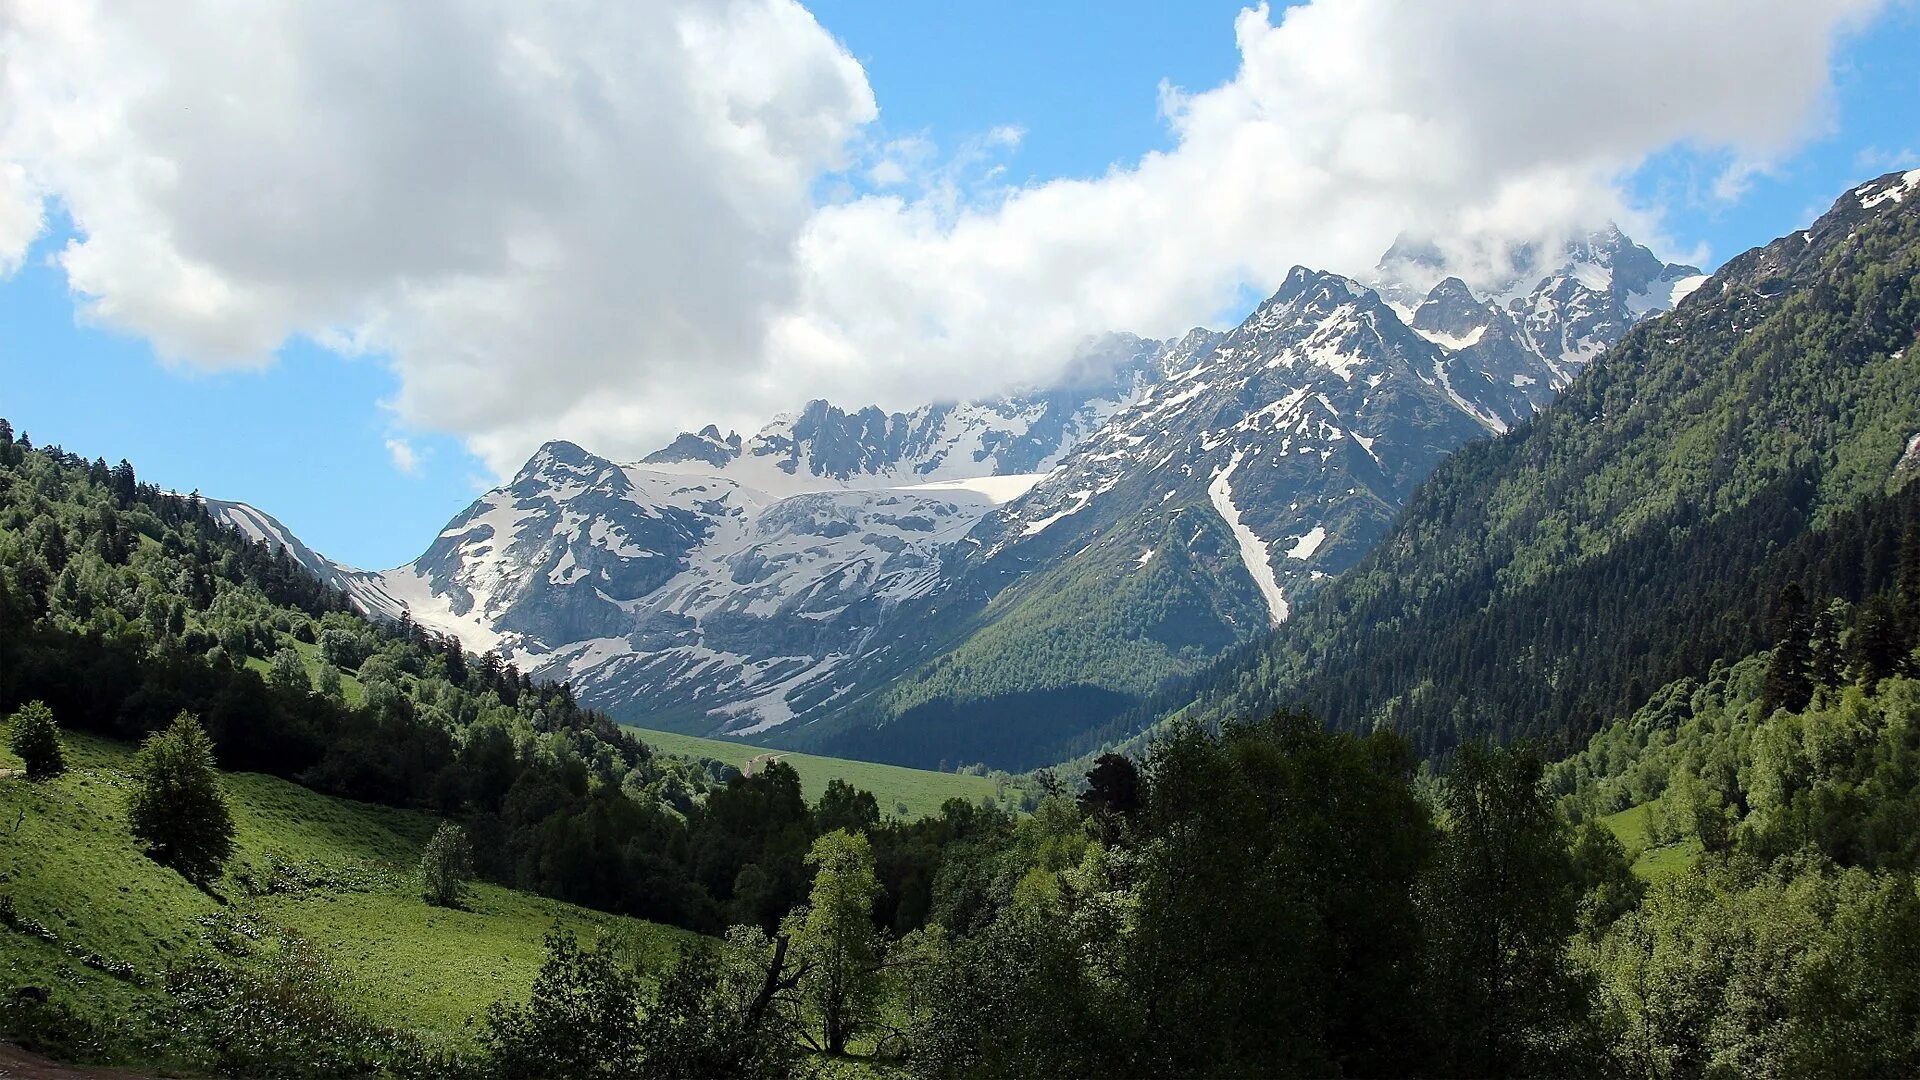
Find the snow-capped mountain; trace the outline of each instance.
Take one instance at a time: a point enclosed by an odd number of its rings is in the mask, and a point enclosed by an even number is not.
[[[411,564],[376,576],[322,563],[372,611],[408,610],[416,621],[507,656],[535,675],[570,680],[581,700],[636,721],[709,733],[751,733],[902,760],[1026,760],[1053,739],[1097,725],[1175,674],[1287,617],[1291,604],[1358,560],[1437,461],[1464,442],[1519,423],[1636,320],[1674,303],[1698,278],[1608,230],[1566,248],[1564,262],[1484,295],[1429,268],[1398,244],[1373,284],[1299,268],[1237,328],[1160,342],[1117,333],[1090,344],[1062,384],[1037,393],[893,413],[814,402],[746,437],[707,426],[634,463],[615,463],[564,441],[544,445],[511,481],[474,502]]]
[[[346,592],[360,609],[367,614],[384,618],[398,618],[406,606],[385,591],[382,576],[338,563],[318,553],[303,542],[286,526],[271,515],[247,503],[207,498],[202,501],[215,520],[231,526],[256,543],[265,543],[276,549],[285,549],[294,561],[330,586]]]

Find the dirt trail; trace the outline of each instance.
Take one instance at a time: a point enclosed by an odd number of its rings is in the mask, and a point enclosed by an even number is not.
[[[766,764],[781,760],[787,754],[770,752],[756,755],[748,760],[740,770],[744,776],[753,776],[757,768],[763,768]]]
[[[105,1067],[64,1065],[26,1051],[9,1043],[0,1042],[0,1078],[7,1080],[132,1080],[151,1079],[154,1074]]]

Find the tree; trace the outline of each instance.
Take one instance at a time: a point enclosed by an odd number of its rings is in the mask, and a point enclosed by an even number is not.
[[[134,763],[136,785],[130,808],[130,822],[134,835],[147,842],[149,853],[158,861],[174,867],[190,879],[205,882],[216,876],[233,851],[234,824],[214,764],[213,745],[196,718],[183,710],[168,728],[151,736],[143,743]]]
[[[445,822],[438,829],[424,849],[421,865],[424,899],[431,904],[448,907],[457,906],[464,895],[466,884],[473,874],[473,852],[465,830],[455,823]]]
[[[276,652],[271,660],[268,680],[270,684],[280,689],[305,693],[312,691],[312,684],[304,661],[299,652],[291,647],[283,647]]]
[[[1808,674],[1815,688],[1824,691],[1838,687],[1843,680],[1845,663],[1841,634],[1845,620],[1846,604],[1837,598],[1818,612],[1813,621]]]
[[[445,669],[447,680],[457,686],[464,686],[467,680],[467,665],[463,646],[458,638],[448,634],[443,640],[443,648],[445,659]]]
[[[323,696],[334,699],[341,699],[344,694],[344,683],[339,669],[331,663],[322,662],[316,672],[313,681],[313,690]]]
[[[546,956],[524,1006],[497,1002],[487,1010],[485,1040],[492,1054],[496,1071],[504,1077],[532,1080],[554,1077],[628,1077],[638,1073],[640,983],[631,970],[619,961],[607,941],[592,950],[582,948],[570,931],[552,930],[545,937]]]
[[[1782,591],[1775,608],[1773,624],[1775,643],[1763,681],[1760,705],[1762,714],[1769,715],[1778,708],[1798,713],[1806,708],[1812,697],[1813,682],[1810,676],[1812,629],[1804,593],[1797,583],[1789,583]]]
[[[837,830],[817,838],[805,861],[817,870],[808,905],[793,936],[803,962],[811,968],[801,986],[808,1005],[822,1027],[821,1048],[833,1055],[844,1054],[848,1040],[868,1022],[879,986],[879,965],[882,941],[872,922],[872,907],[880,891],[871,846],[866,836]]]
[[[1108,753],[1098,758],[1086,775],[1087,787],[1079,796],[1079,803],[1083,811],[1093,814],[1116,815],[1125,818],[1132,818],[1142,804],[1138,769],[1130,758],[1120,754]]]
[[[10,749],[23,760],[27,779],[36,781],[52,777],[64,771],[65,763],[57,725],[51,710],[42,701],[32,701],[21,707],[10,719],[11,728]]]
[[[1870,692],[1876,689],[1882,680],[1899,673],[1904,652],[1898,614],[1893,603],[1884,594],[1870,598],[1857,608],[1857,621],[1852,640],[1855,667],[1859,682]]]
[[[1565,826],[1541,785],[1542,763],[1531,749],[1504,749],[1471,742],[1460,749],[1443,784],[1440,802],[1445,827],[1423,893],[1427,915],[1429,992],[1439,1011],[1451,1068],[1466,1075],[1493,1076],[1575,1072],[1588,1035],[1588,996],[1567,962],[1568,942],[1577,929],[1577,885]]]
[[[879,822],[879,811],[876,799],[871,793],[855,788],[843,779],[837,777],[830,780],[815,807],[813,815],[816,830],[823,833],[838,829],[854,833],[869,833]]]

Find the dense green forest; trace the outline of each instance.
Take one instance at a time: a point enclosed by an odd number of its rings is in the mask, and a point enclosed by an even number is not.
[[[1031,813],[955,800],[921,821],[884,820],[873,796],[836,781],[809,804],[793,771],[777,762],[747,777],[665,758],[549,687],[412,627],[369,624],[279,556],[215,524],[195,502],[0,429],[0,649],[11,746],[29,770],[0,784],[60,784],[46,746],[69,730],[149,743],[128,773],[139,792],[204,729],[220,766],[290,777],[317,791],[430,812],[464,827],[421,845],[427,897],[457,907],[463,874],[704,932],[671,949],[561,919],[526,990],[502,993],[458,1040],[434,1041],[376,1023],[299,940],[172,956],[160,977],[173,1050],[209,1071],[267,1075],[685,1076],[903,1072],[913,1076],[1911,1073],[1920,1068],[1920,895],[1915,886],[1920,683],[1910,679],[1920,600],[1920,528],[1909,490],[1864,499],[1767,562],[1765,652],[1664,685],[1566,761],[1550,765],[1537,747],[1461,742],[1437,776],[1398,732],[1347,733],[1291,709],[1254,722],[1167,725],[1134,758],[1106,755],[1069,781],[1045,771]],[[22,987],[0,1010],[8,1034],[64,1054],[145,1061],[56,984]],[[281,887],[354,897],[356,871],[254,867],[188,874],[225,894],[270,897]],[[47,893],[0,883],[0,921],[24,948],[53,948],[63,933],[11,898]],[[145,979],[138,967],[89,945],[77,962],[110,978]],[[1888,550],[1882,569],[1843,570],[1864,536]],[[388,912],[430,903],[373,888]],[[277,1002],[267,1027],[252,1000]],[[139,857],[125,837],[112,858]]]

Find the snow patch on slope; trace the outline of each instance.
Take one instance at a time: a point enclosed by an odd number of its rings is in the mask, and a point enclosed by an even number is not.
[[[1267,545],[1244,522],[1232,499],[1230,479],[1242,460],[1242,453],[1236,450],[1227,466],[1214,476],[1207,489],[1211,503],[1234,534],[1242,561],[1267,603],[1271,625],[1277,626],[1289,616],[1288,605],[1279,586],[1268,556]]]

